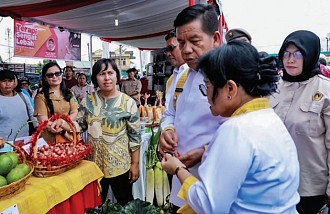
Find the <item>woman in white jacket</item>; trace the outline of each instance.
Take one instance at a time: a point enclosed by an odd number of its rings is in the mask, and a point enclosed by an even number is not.
[[[200,85],[201,92],[208,97],[212,114],[229,118],[220,125],[213,139],[207,148],[203,156],[201,165],[198,170],[200,180],[192,176],[182,163],[178,159],[167,154],[162,161],[163,168],[170,174],[176,174],[183,184],[178,196],[187,201],[190,207],[185,206],[178,210],[184,212],[191,208],[197,213],[296,213],[296,205],[300,199],[297,190],[299,182],[299,167],[296,149],[291,137],[283,123],[270,106],[267,98],[262,98],[275,91],[278,78],[275,59],[273,57],[259,58],[257,50],[251,45],[245,42],[233,41],[207,54],[199,61],[199,68],[204,74],[205,85]]]

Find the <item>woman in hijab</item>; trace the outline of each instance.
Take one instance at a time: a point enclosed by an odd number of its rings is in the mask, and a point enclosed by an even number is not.
[[[297,207],[298,213],[306,213],[310,214],[317,213],[325,203],[330,204],[329,168],[330,162],[330,131],[328,130],[330,126],[330,80],[322,75],[318,61],[320,52],[320,38],[310,31],[300,30],[292,33],[287,36],[282,45],[279,52],[279,57],[283,66],[283,78],[279,83],[278,92],[269,97],[271,104],[275,111],[284,122],[292,137],[295,143],[297,148],[300,167],[300,179],[299,192],[301,199]]]

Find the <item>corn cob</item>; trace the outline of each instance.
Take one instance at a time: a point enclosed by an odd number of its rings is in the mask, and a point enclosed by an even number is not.
[[[147,149],[146,156],[147,160],[146,165],[147,170],[146,173],[146,201],[148,202],[153,203],[155,187],[155,173],[153,168],[155,165],[157,161],[157,150],[158,142],[160,134],[160,129],[155,133],[151,128],[152,134],[152,135],[150,139],[148,150]]]
[[[151,203],[151,204],[153,203],[154,195],[154,171],[152,167],[151,168],[147,168],[146,175],[146,201]]]
[[[169,183],[168,176],[165,170],[162,170],[162,174],[163,188],[163,194],[164,206],[167,202],[167,198],[170,194],[170,187]]]
[[[157,162],[156,166],[154,167],[155,183],[155,193],[158,207],[163,205],[164,198],[163,197],[163,176],[161,164],[160,162]]]

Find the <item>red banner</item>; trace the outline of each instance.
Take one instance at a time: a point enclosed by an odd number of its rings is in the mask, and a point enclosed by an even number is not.
[[[25,21],[15,20],[14,23],[14,56],[25,57],[45,58],[50,59],[81,60],[81,34],[58,29]]]

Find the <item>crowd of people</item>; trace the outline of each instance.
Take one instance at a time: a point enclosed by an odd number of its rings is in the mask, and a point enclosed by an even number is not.
[[[209,5],[198,4],[186,8],[177,15],[173,24],[175,29],[165,36],[165,53],[174,69],[166,85],[165,110],[160,127],[159,151],[162,156],[162,167],[169,174],[173,175],[170,199],[173,213],[289,213],[316,214],[325,204],[330,205],[330,130],[330,81],[326,64],[320,54],[320,38],[311,31],[299,30],[288,35],[281,46],[277,58],[255,48],[252,43],[252,37],[246,30],[238,28],[229,30],[225,37],[227,44],[221,44],[221,36],[218,30],[218,16],[213,7]],[[117,201],[122,205],[133,200],[132,185],[139,177],[139,164],[141,137],[139,111],[141,86],[135,67],[128,70],[128,79],[118,88],[120,74],[116,63],[110,59],[100,59],[92,67],[91,79],[93,86],[87,84],[87,77],[85,73],[78,74],[76,80],[73,67],[67,66],[63,71],[56,62],[50,62],[43,67],[38,90],[34,92],[29,89],[29,80],[25,78],[19,79],[13,71],[3,69],[0,73],[0,139],[12,140],[19,129],[19,136],[27,136],[36,125],[21,128],[26,121],[45,121],[56,113],[68,115],[80,131],[87,134],[86,142],[92,146],[92,153],[89,159],[95,162],[105,175],[101,182],[101,201],[105,202],[110,186]],[[72,135],[69,125],[62,118],[48,123],[47,129],[41,136],[47,141],[56,141],[60,136],[70,140]]]
[[[43,66],[40,81],[40,88],[36,89],[36,93],[33,100],[28,86],[29,81],[25,78],[18,79],[14,71],[4,70],[0,71],[0,136],[1,140],[13,140],[17,132],[19,137],[31,135],[27,126],[20,127],[30,120],[43,122],[55,114],[68,115],[80,132],[85,132],[87,136],[87,142],[94,148],[90,160],[94,161],[104,173],[104,177],[101,181],[102,190],[102,200],[105,201],[110,184],[117,202],[124,206],[128,202],[133,200],[132,185],[139,177],[139,148],[141,139],[140,130],[140,123],[136,100],[118,90],[117,84],[120,78],[118,67],[112,59],[101,59],[93,65],[91,78],[93,86],[86,84],[86,74],[78,74],[78,81],[74,75],[74,70],[68,66],[64,68],[64,77],[61,67],[55,62],[50,62]],[[49,122],[42,136],[46,141],[53,142],[72,140],[72,131],[68,123],[62,119],[58,119],[53,122]]]

